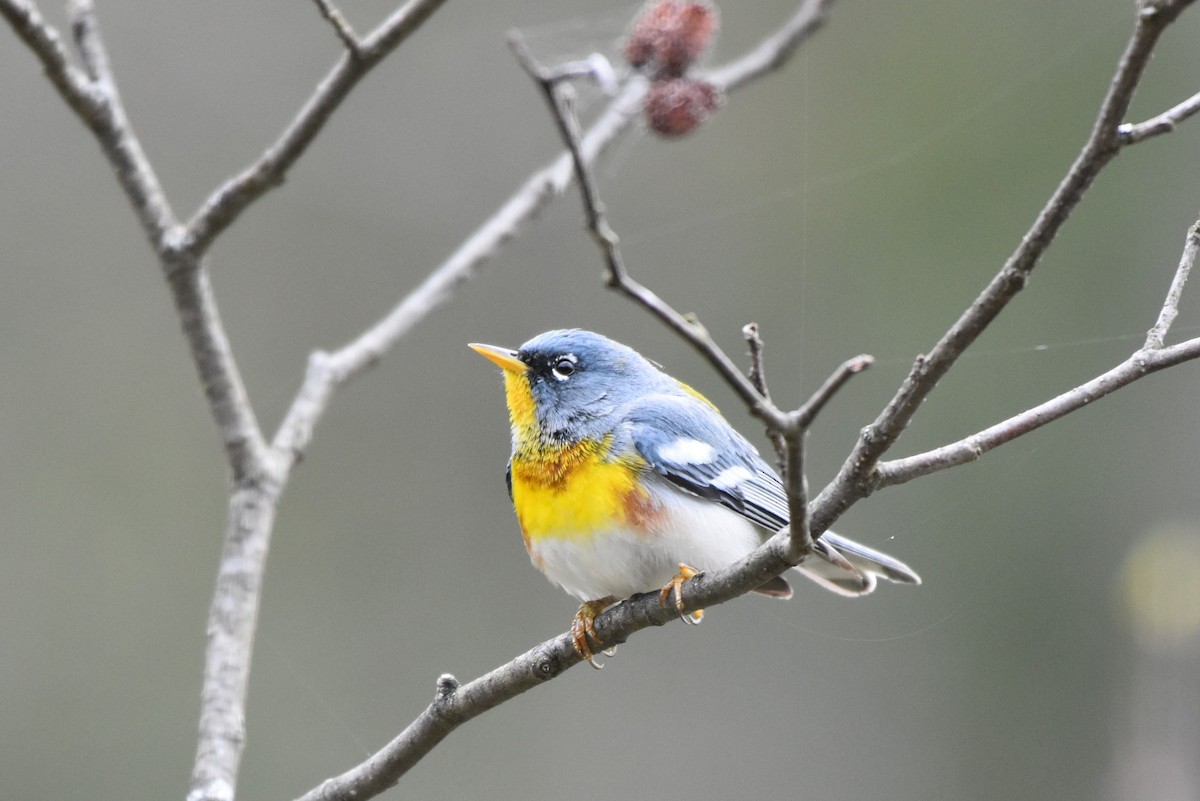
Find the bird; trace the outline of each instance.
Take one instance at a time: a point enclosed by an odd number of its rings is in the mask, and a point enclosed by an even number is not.
[[[592,331],[562,328],[537,335],[516,349],[473,343],[469,347],[501,368],[511,427],[512,447],[505,480],[530,560],[550,581],[581,602],[570,628],[574,651],[597,668],[595,618],[607,607],[634,594],[657,591],[664,606],[671,599],[684,622],[699,623],[704,610],[685,612],[680,585],[695,574],[731,565],[789,523],[788,502],[782,481],[749,441],[733,428],[708,399],[629,347]],[[920,577],[901,560],[827,531],[815,543],[814,556],[794,569],[824,588],[847,597],[872,593],[878,578],[901,584],[920,585]],[[793,591],[787,578],[778,575],[754,591],[775,598],[791,598]]]

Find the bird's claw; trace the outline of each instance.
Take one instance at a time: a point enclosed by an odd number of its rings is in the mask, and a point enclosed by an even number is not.
[[[678,563],[679,573],[673,577],[669,583],[662,588],[659,595],[659,601],[661,606],[665,607],[669,598],[673,600],[673,604],[681,619],[688,625],[697,625],[703,620],[703,609],[694,610],[690,613],[686,612],[682,596],[682,585],[685,581],[703,572],[683,563]]]
[[[579,608],[572,622],[570,630],[573,646],[577,654],[588,662],[594,669],[602,669],[603,665],[596,661],[593,644],[598,647],[603,645],[603,641],[597,634],[594,623],[596,617],[609,605],[616,599],[609,597],[602,599],[584,602]],[[601,651],[606,655],[611,657],[615,654],[616,645]]]

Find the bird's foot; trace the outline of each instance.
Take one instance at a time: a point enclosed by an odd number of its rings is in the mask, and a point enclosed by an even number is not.
[[[596,661],[593,645],[597,647],[603,646],[603,642],[595,631],[594,620],[603,610],[614,602],[615,598],[610,596],[602,599],[584,602],[579,608],[571,624],[570,631],[574,648],[578,655],[589,662],[593,668],[602,669],[603,665]],[[615,652],[615,646],[602,651],[607,655],[611,657]]]
[[[696,609],[690,613],[686,612],[682,596],[682,584],[689,579],[703,572],[684,563],[678,563],[679,573],[660,591],[659,598],[660,605],[665,607],[669,598],[673,598],[673,604],[680,617],[686,624],[693,625],[699,624],[703,618],[703,609]]]

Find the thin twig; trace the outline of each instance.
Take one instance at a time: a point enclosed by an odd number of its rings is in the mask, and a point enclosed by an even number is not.
[[[725,92],[736,90],[752,79],[782,67],[801,44],[809,38],[827,22],[833,0],[805,0],[798,7],[794,14],[771,35],[762,40],[756,47],[735,62],[714,70],[706,75],[706,79]]]
[[[790,555],[794,560],[799,561],[808,555],[813,549],[813,538],[810,528],[810,516],[808,506],[808,488],[805,464],[805,452],[804,447],[808,432],[808,428],[794,427],[783,434],[785,453],[783,477],[789,515],[788,524]]]
[[[867,354],[861,354],[842,363],[811,396],[802,407],[789,415],[789,427],[806,428],[810,426],[818,414],[832,398],[850,379],[874,365],[874,357]]]
[[[301,389],[273,439],[274,447],[294,460],[300,458],[334,390],[377,361],[420,321],[451,296],[454,289],[472,276],[538,212],[567,189],[576,172],[572,155],[569,151],[530,176],[521,187],[416,288],[402,299],[387,315],[337,351],[313,354]],[[708,78],[728,93],[781,66],[824,22],[833,0],[805,0],[782,28],[762,40],[754,49],[714,71]],[[581,141],[582,160],[589,165],[629,127],[639,112],[648,85],[636,77],[608,105]],[[663,304],[643,289],[645,302]],[[728,369],[738,372],[731,361]]]
[[[749,349],[750,363],[747,376],[753,386],[768,402],[772,402],[766,378],[763,352],[765,348],[757,323],[752,322],[743,326],[742,333]],[[778,470],[782,473],[786,470],[787,454],[787,444],[780,430],[767,426],[766,432],[776,454]]]
[[[978,460],[986,452],[1046,425],[1150,374],[1200,357],[1200,337],[1168,347],[1148,348],[1137,351],[1122,363],[1091,380],[1037,406],[961,440],[921,454],[879,463],[876,469],[876,484],[878,488],[897,485],[946,469]]]
[[[48,78],[66,102],[82,120],[97,112],[97,99],[87,76],[78,68],[71,63],[58,31],[47,22],[34,3],[29,0],[0,0],[0,13],[39,60]]]
[[[1200,357],[1200,337],[1166,348],[1164,340],[1176,315],[1186,281],[1200,251],[1200,219],[1189,228],[1181,256],[1156,323],[1150,330],[1142,348],[1114,368],[1046,402],[953,443],[914,456],[882,462],[876,468],[877,486],[881,488],[905,483],[919,477],[977,460],[985,453],[1081,408],[1151,373]]]
[[[842,363],[801,407],[787,415],[787,426],[783,435],[786,448],[784,478],[789,510],[789,527],[792,558],[801,559],[812,550],[814,539],[819,538],[820,534],[812,535],[810,531],[807,478],[804,468],[804,445],[808,431],[816,417],[837,392],[842,387],[854,376],[871,366],[875,362],[870,355],[861,355]]]
[[[128,118],[111,72],[109,61],[92,0],[73,0],[69,7],[72,31],[89,77],[89,92],[94,102],[84,108],[73,105],[85,125],[92,131],[113,168],[122,187],[155,251],[160,253],[164,243],[177,225],[177,221],[158,179]]]
[[[1123,145],[1131,145],[1164,134],[1174,132],[1183,121],[1200,111],[1200,93],[1197,93],[1175,106],[1138,124],[1127,123],[1120,126],[1118,130]]]
[[[234,222],[247,207],[269,190],[281,184],[287,172],[320,132],[329,118],[366,74],[412,34],[443,4],[446,0],[412,0],[357,43],[357,49],[346,53],[319,84],[297,116],[258,160],[214,191],[189,221],[178,245],[180,251],[194,257],[204,254],[219,235]]]
[[[349,52],[356,58],[360,56],[361,44],[356,34],[339,9],[328,0],[315,0],[321,15],[330,23],[338,37]]]
[[[1165,339],[1178,313],[1178,308],[1184,287],[1200,250],[1200,219],[1189,228],[1179,263],[1155,325],[1149,330],[1144,346],[1149,349],[1161,349],[1164,345]]]

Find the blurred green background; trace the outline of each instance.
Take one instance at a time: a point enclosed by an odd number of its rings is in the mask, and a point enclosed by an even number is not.
[[[1195,615],[1199,374],[1189,365],[1147,380],[964,468],[881,493],[849,511],[837,529],[902,557],[924,576],[921,589],[886,587],[857,603],[804,586],[789,605],[751,597],[712,610],[701,628],[676,625],[635,637],[601,673],[580,668],[457,731],[385,797],[441,799],[733,797],[944,799],[1198,798],[1196,779],[1170,753],[1197,754]],[[811,436],[810,482],[818,490],[909,368],[998,269],[1080,148],[1132,23],[1130,0],[1078,3],[918,1],[836,4],[831,22],[785,70],[738,93],[703,131],[672,144],[635,132],[600,167],[602,189],[632,272],[682,310],[696,311],[729,352],[741,354],[740,325],[761,323],[774,396],[796,405],[845,357],[868,351],[879,364],[844,390]],[[0,37],[0,585],[0,798],[182,798],[193,756],[204,630],[225,512],[226,467],[158,268],[105,160],[7,27]],[[282,502],[270,561],[250,692],[241,798],[288,799],[365,758],[424,708],[442,671],[468,680],[565,628],[576,605],[529,566],[503,486],[508,433],[497,371],[464,347],[469,340],[514,345],[547,328],[578,325],[612,333],[711,396],[763,448],[761,432],[708,368],[659,324],[605,289],[574,193],[557,203],[383,361],[336,396]],[[272,432],[299,384],[308,351],[339,346],[384,313],[560,147],[542,100],[506,50],[505,30],[518,27],[545,59],[616,51],[631,3],[451,2],[358,89],[280,188],[247,213],[212,252],[213,282],[260,421]],[[1124,153],[1101,178],[1017,301],[929,400],[894,455],[910,454],[963,436],[1065,390],[1126,358],[1153,322],[1200,201],[1200,121]],[[261,153],[339,54],[338,43],[311,3],[97,2],[125,103],[178,213],[187,217],[217,183]],[[1200,10],[1192,10],[1166,37],[1133,108],[1140,120],[1200,90]],[[714,64],[738,54],[792,12],[790,1],[726,4]],[[361,32],[385,16],[390,4],[347,0],[342,9]],[[1200,333],[1195,286],[1173,336]],[[1122,567],[1146,536],[1151,555]],[[61,28],[64,9],[42,4]]]

